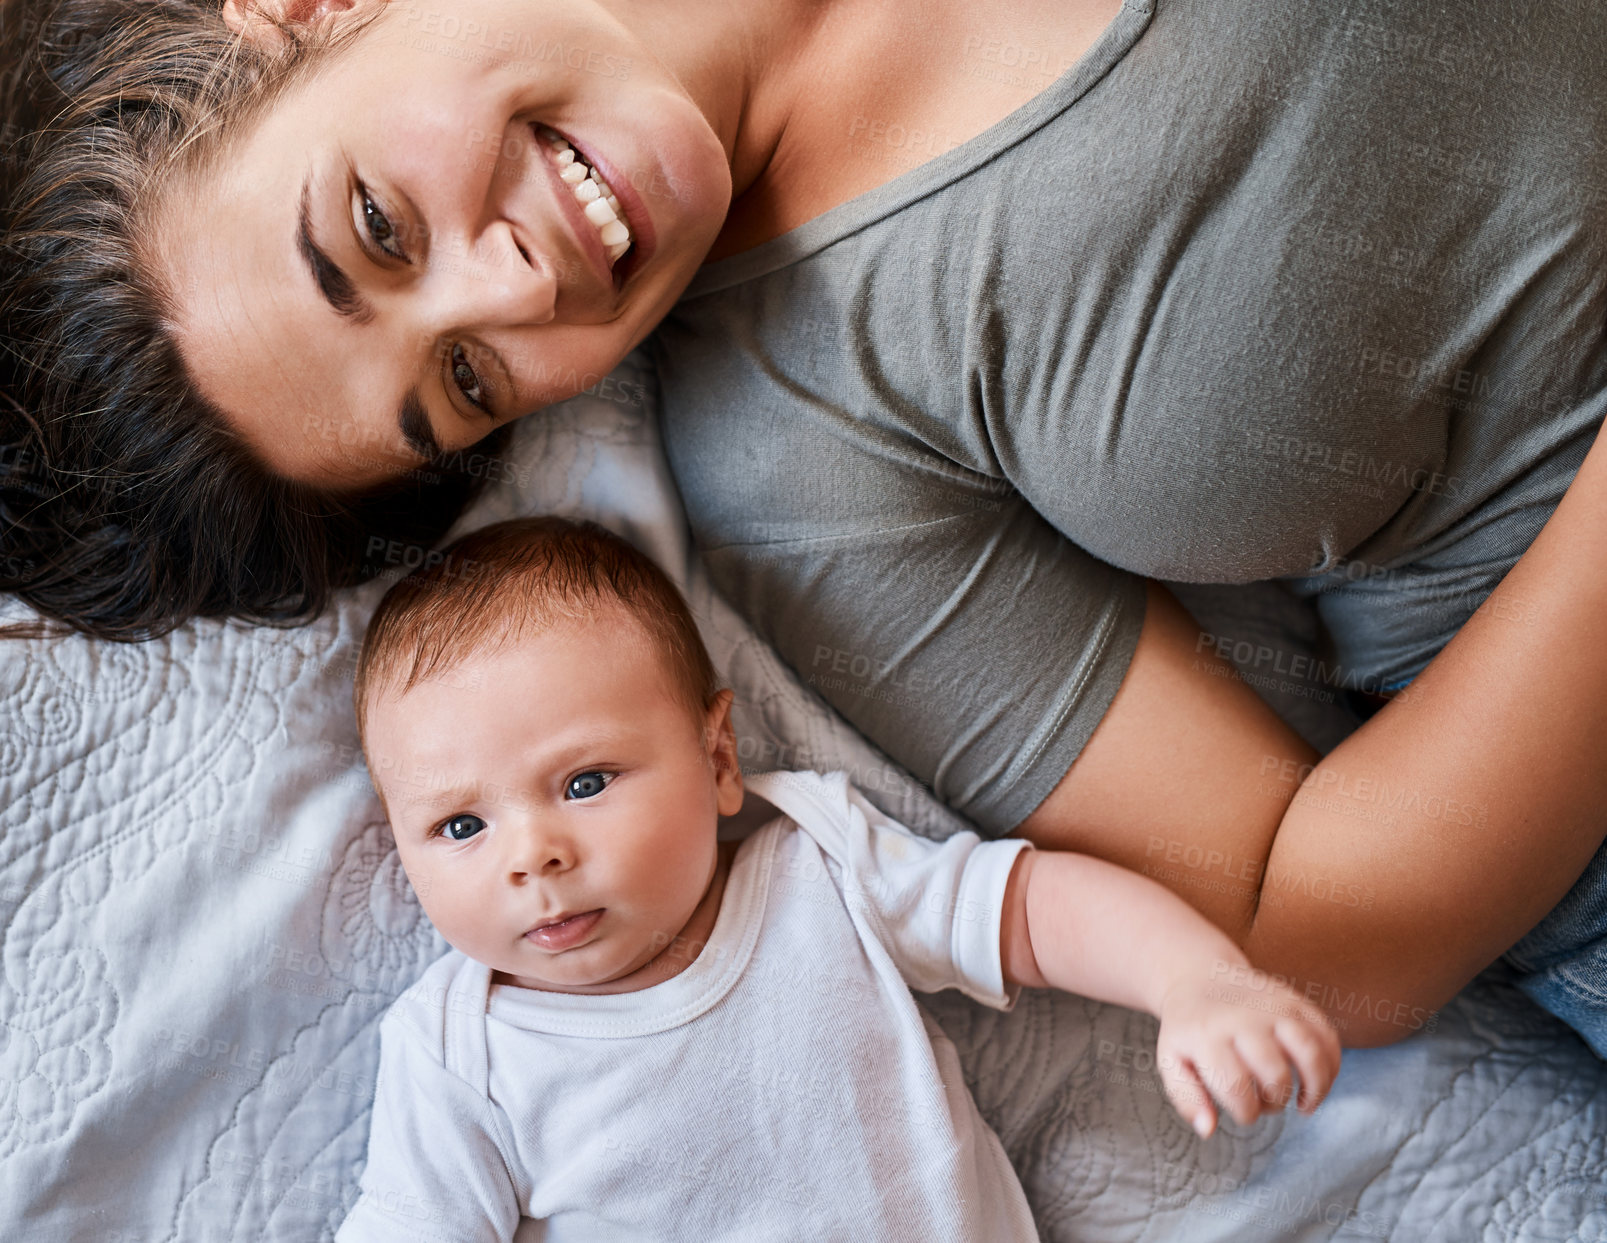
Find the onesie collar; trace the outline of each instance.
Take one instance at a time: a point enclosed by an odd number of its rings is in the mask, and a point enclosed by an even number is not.
[[[766,894],[782,823],[772,822],[743,840],[733,858],[714,926],[699,956],[681,972],[662,983],[632,992],[613,994],[569,994],[491,983],[491,968],[477,962],[474,966],[484,979],[487,1016],[521,1029],[559,1035],[599,1038],[620,1038],[649,1035],[688,1023],[717,1004],[741,977],[751,957],[763,921]]]

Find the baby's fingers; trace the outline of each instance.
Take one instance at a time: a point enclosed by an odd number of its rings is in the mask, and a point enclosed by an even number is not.
[[[1182,1118],[1190,1124],[1202,1138],[1209,1136],[1215,1128],[1216,1112],[1209,1093],[1205,1089],[1192,1062],[1179,1055],[1171,1059],[1171,1065],[1164,1072],[1166,1092]]]
[[[1241,1126],[1248,1126],[1260,1116],[1261,1105],[1254,1077],[1242,1060],[1230,1039],[1220,1038],[1211,1044],[1207,1057],[1196,1059],[1196,1064],[1203,1074],[1204,1081],[1216,1099]]]
[[[1300,1075],[1301,1089],[1297,1107],[1301,1112],[1312,1113],[1326,1096],[1338,1072],[1341,1055],[1337,1033],[1327,1023],[1284,1017],[1277,1020],[1274,1030],[1282,1047],[1294,1061]]]
[[[1289,1056],[1270,1031],[1258,1025],[1235,1033],[1233,1042],[1238,1054],[1254,1076],[1258,1084],[1259,1112],[1279,1112],[1284,1108],[1293,1092],[1293,1072]]]

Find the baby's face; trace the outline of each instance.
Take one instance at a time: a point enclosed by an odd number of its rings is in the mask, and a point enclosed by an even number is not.
[[[723,692],[704,719],[695,721],[642,628],[615,605],[592,617],[510,645],[399,696],[383,695],[369,704],[367,739],[370,761],[390,813],[401,859],[428,916],[450,945],[526,987],[559,991],[603,991],[663,953],[699,906],[715,873],[717,816],[739,811],[743,797],[729,721],[729,695]]]

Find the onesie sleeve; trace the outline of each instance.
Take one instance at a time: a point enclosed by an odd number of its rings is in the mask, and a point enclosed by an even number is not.
[[[1018,856],[1032,844],[1018,837],[989,842],[967,829],[938,842],[919,836],[881,811],[849,783],[845,774],[775,773],[749,779],[754,790],[787,814],[840,866],[836,882],[847,905],[868,915],[871,928],[912,990],[931,993],[953,988],[981,1003],[1002,1010],[1012,1009],[1021,989],[1004,980],[1000,942],[1005,888]]]
[[[427,1039],[404,1016],[393,1009],[381,1022],[381,1055],[360,1197],[336,1234],[336,1243],[510,1243],[522,1216],[506,1158],[498,1142],[492,1104],[433,1056]]]

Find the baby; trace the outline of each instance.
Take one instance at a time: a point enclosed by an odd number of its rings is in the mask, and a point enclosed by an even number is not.
[[[954,1047],[911,995],[950,988],[1007,1011],[1023,987],[1056,987],[1147,1011],[1160,1019],[1158,1059],[1173,1103],[1203,1136],[1215,1126],[1214,1096],[1242,1124],[1283,1107],[1298,1070],[1301,1110],[1314,1110],[1339,1069],[1339,1040],[1319,1009],[1275,984],[1237,1005],[1222,980],[1249,965],[1233,941],[1156,882],[1091,858],[965,832],[933,842],[895,824],[837,774],[770,773],[746,782],[781,814],[739,842],[718,840],[716,823],[745,802],[730,706],[680,593],[649,559],[599,527],[540,517],[501,523],[472,533],[388,591],[366,636],[353,690],[368,765],[420,904],[452,949],[386,1013],[363,1191],[336,1240],[512,1240],[523,1216],[543,1221],[546,1241],[854,1239],[924,1243],[1037,1239],[1023,1189],[965,1086]]]

